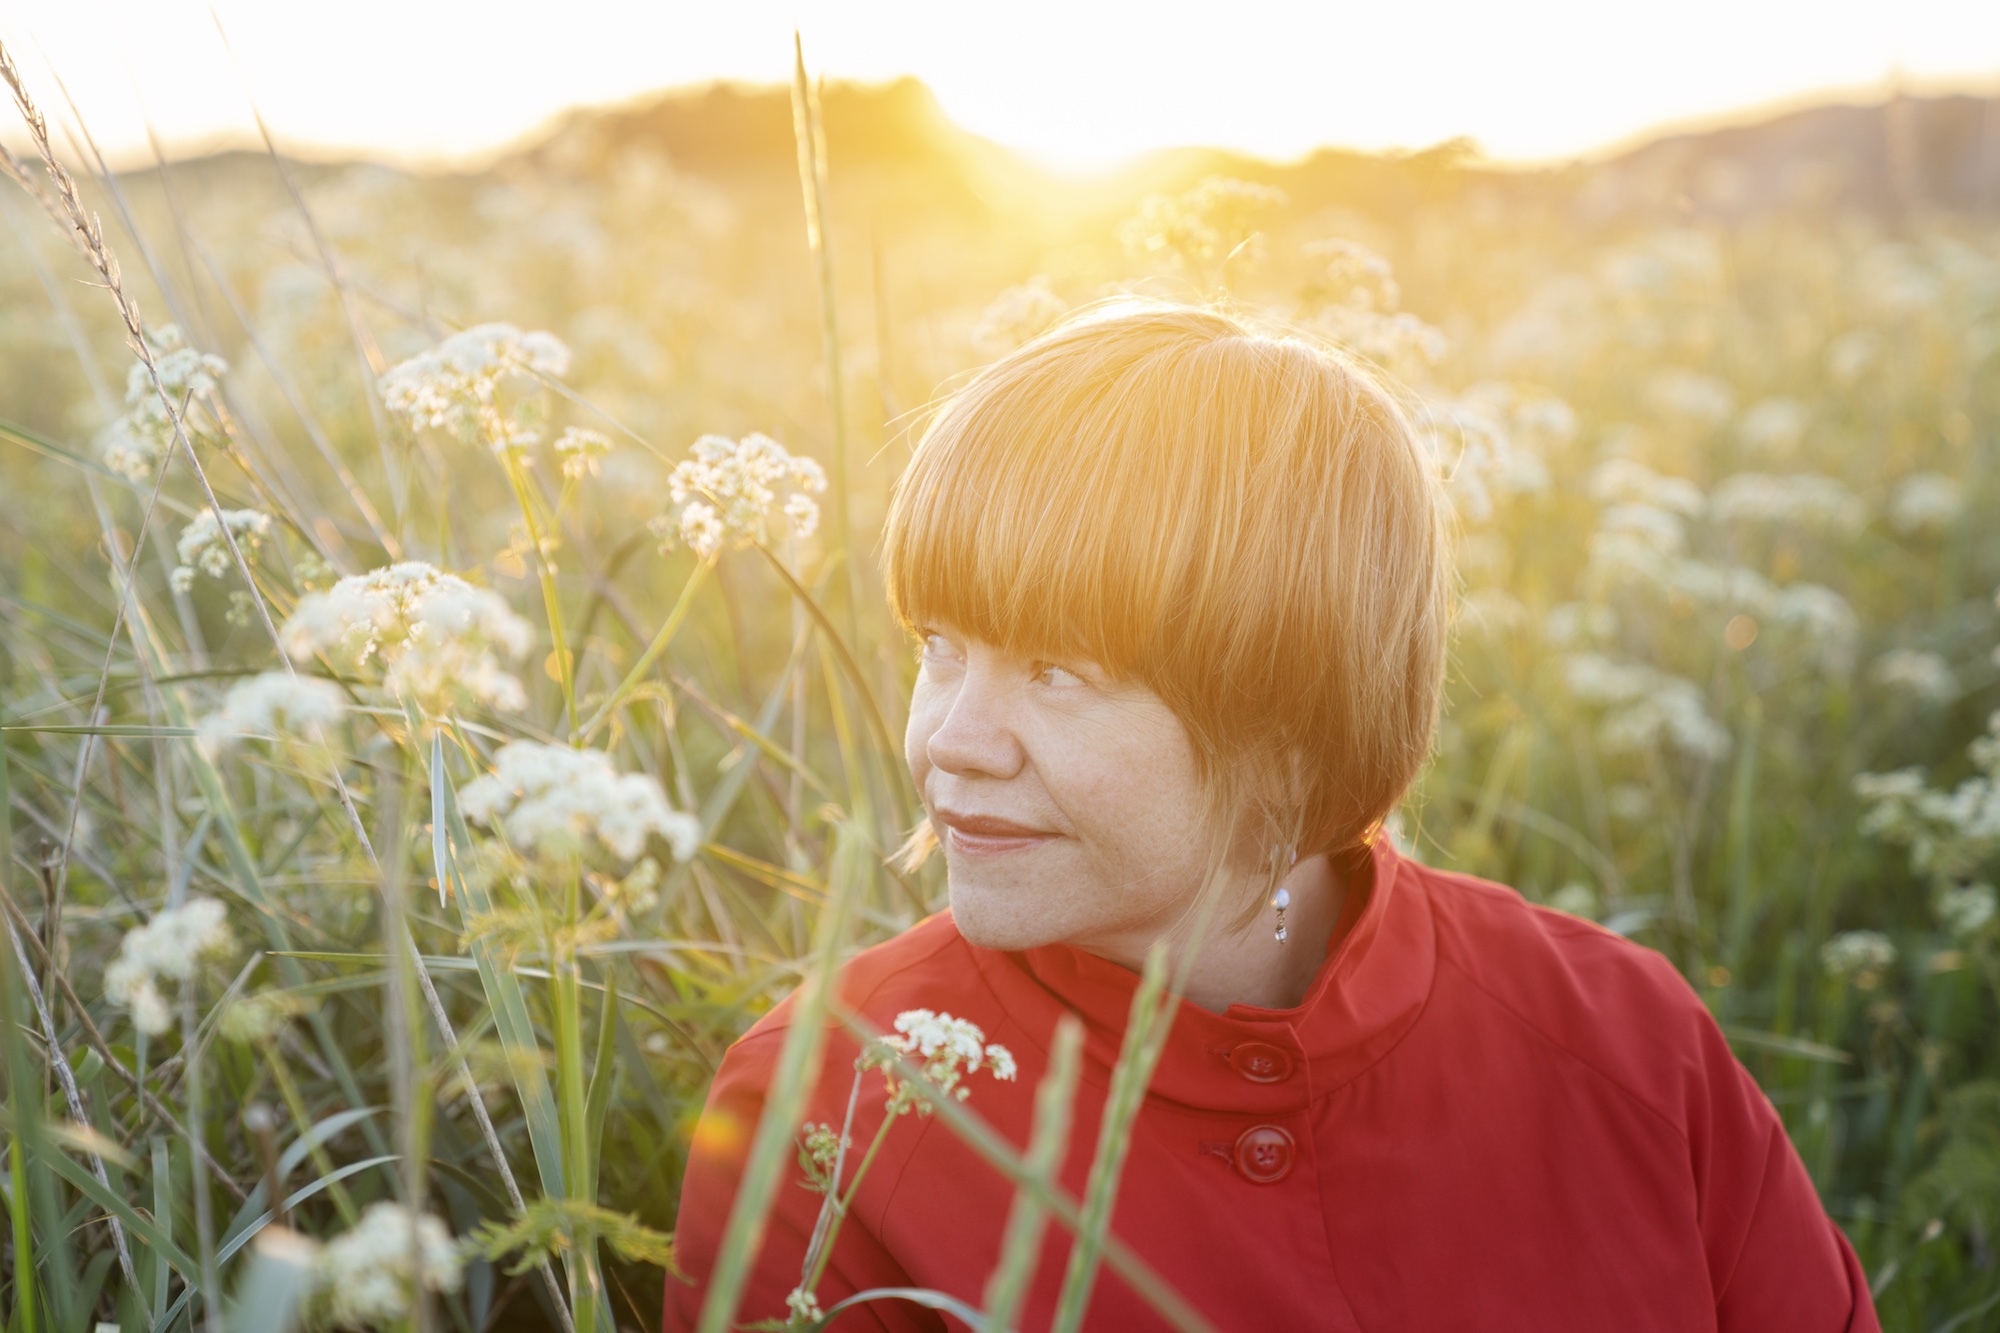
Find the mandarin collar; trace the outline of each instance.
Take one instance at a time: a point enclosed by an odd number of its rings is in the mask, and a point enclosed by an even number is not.
[[[1251,1112],[1297,1110],[1350,1080],[1385,1055],[1415,1021],[1430,991],[1435,969],[1434,928],[1426,893],[1385,836],[1375,838],[1363,863],[1370,881],[1366,906],[1320,968],[1299,1006],[1278,1010],[1236,1003],[1219,1014],[1181,1000],[1148,1093],[1196,1109]],[[1103,1086],[1116,1061],[1139,976],[1116,962],[1058,943],[1012,954],[973,950],[1003,996],[1021,995],[1023,982],[1032,989],[1017,1033],[1041,1046],[1054,1024],[1055,1010],[1070,1010],[1083,1020],[1086,1031],[1085,1079]],[[1252,1055],[1263,1064],[1247,1066],[1266,1074],[1273,1060],[1284,1075],[1265,1082],[1243,1073]]]

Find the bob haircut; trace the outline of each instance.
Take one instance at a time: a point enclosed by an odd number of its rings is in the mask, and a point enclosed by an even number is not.
[[[884,536],[889,604],[908,631],[944,623],[1024,657],[1083,658],[1154,691],[1188,729],[1209,807],[1217,862],[1243,846],[1343,853],[1369,840],[1429,756],[1439,710],[1452,592],[1446,505],[1433,463],[1392,396],[1370,373],[1335,350],[1294,335],[1271,336],[1216,308],[1120,297],[1083,310],[978,373],[939,404],[894,492]],[[921,827],[911,850],[929,851]]]

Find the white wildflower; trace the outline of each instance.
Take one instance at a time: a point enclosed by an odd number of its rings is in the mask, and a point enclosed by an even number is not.
[[[1598,895],[1589,885],[1574,882],[1563,885],[1548,898],[1548,906],[1570,915],[1595,920],[1599,910]]]
[[[816,1322],[824,1318],[824,1313],[816,1295],[801,1288],[795,1288],[787,1295],[786,1300],[789,1322],[796,1323],[807,1323]]]
[[[1543,636],[1553,645],[1559,647],[1574,647],[1586,643],[1607,641],[1618,631],[1617,617],[1609,607],[1591,603],[1571,602],[1555,606],[1544,619]]]
[[[703,435],[690,448],[691,457],[677,464],[667,480],[671,502],[682,507],[677,522],[663,518],[652,526],[663,537],[663,550],[676,533],[700,558],[711,558],[729,540],[742,546],[764,539],[767,520],[785,495],[781,510],[796,535],[807,536],[817,527],[818,507],[812,496],[826,490],[826,477],[817,462],[806,456],[792,454],[770,437],[755,432],[736,442],[718,435]]]
[[[530,625],[511,611],[503,598],[422,562],[408,561],[339,580],[331,589],[305,595],[280,630],[280,645],[297,661],[322,653],[354,669],[378,667],[391,694],[434,710],[476,704],[509,711],[523,707],[526,696],[518,680],[501,669],[501,658],[520,658],[533,639]]]
[[[501,829],[517,852],[555,857],[578,855],[593,838],[621,862],[640,857],[650,833],[666,838],[676,859],[689,860],[699,848],[699,820],[671,808],[657,780],[643,773],[619,774],[603,752],[516,740],[499,749],[492,772],[468,783],[459,794],[460,805],[468,819]]]
[[[1948,529],[1962,513],[1965,503],[1962,487],[1956,480],[1942,473],[1927,471],[1909,475],[1894,488],[1885,513],[1890,526],[1902,535],[1909,536],[1934,534]]]
[[[1572,695],[1581,702],[1608,707],[1599,732],[1602,744],[1611,752],[1642,752],[1668,745],[1690,757],[1713,760],[1726,753],[1730,745],[1729,733],[1709,715],[1700,690],[1693,682],[1639,663],[1621,662],[1592,652],[1564,657],[1562,664],[1565,681]]]
[[[1852,978],[1859,984],[1870,985],[1895,962],[1896,953],[1893,943],[1882,932],[1871,930],[1856,930],[1839,933],[1826,941],[1820,952],[1822,967],[1832,976],[1844,979]]]
[[[1665,555],[1678,554],[1684,545],[1686,528],[1681,516],[1671,511],[1646,504],[1634,503],[1615,505],[1605,510],[1601,517],[1602,531],[1634,536]]]
[[[142,360],[136,359],[128,371],[125,415],[112,422],[99,437],[100,453],[107,468],[134,481],[145,481],[176,445],[173,421]],[[193,443],[212,435],[217,425],[205,400],[216,391],[228,365],[222,359],[187,346],[178,326],[165,325],[144,335],[163,389]]]
[[[378,1201],[368,1207],[354,1227],[327,1244],[316,1258],[313,1274],[314,1301],[328,1323],[338,1327],[371,1327],[408,1317],[416,1303],[419,1288],[442,1294],[455,1293],[461,1285],[463,1257],[444,1222],[429,1214],[414,1215],[400,1203]]]
[[[503,411],[500,391],[507,382],[561,376],[569,370],[570,352],[557,338],[547,332],[526,332],[506,323],[486,323],[449,336],[434,349],[394,366],[378,383],[386,407],[404,416],[413,426],[449,430],[465,438],[482,440],[497,451],[518,447],[530,440],[519,423]]]
[[[566,429],[554,442],[552,448],[560,460],[562,475],[568,479],[575,480],[587,475],[596,475],[600,469],[601,460],[611,452],[613,446],[610,438],[601,432],[572,426]]]
[[[1727,420],[1735,409],[1735,395],[1727,384],[1712,376],[1680,369],[1666,369],[1655,374],[1647,386],[1647,400],[1655,410],[1702,428],[1714,428]]]
[[[1839,534],[1850,534],[1860,529],[1868,518],[1865,504],[1844,485],[1831,477],[1809,473],[1782,475],[1746,473],[1727,478],[1712,492],[1711,511],[1720,522],[1820,529]]]
[[[1875,662],[1872,673],[1876,680],[1889,689],[1906,693],[1922,703],[1935,705],[1949,702],[1958,695],[1958,682],[1948,663],[1939,654],[1923,651],[1897,649],[1884,654]]]
[[[129,1010],[139,1031],[154,1036],[171,1027],[171,1014],[160,982],[189,983],[204,960],[228,953],[235,946],[221,902],[196,896],[176,908],[164,908],[151,920],[125,933],[117,955],[105,969],[104,992],[111,1004]]]
[[[183,529],[176,546],[179,564],[171,574],[172,585],[179,591],[190,589],[198,572],[219,579],[234,567],[234,560],[223,534],[225,528],[234,537],[246,560],[250,560],[272,527],[269,515],[255,510],[222,510],[223,524],[217,524],[215,510],[205,508]]]
[[[2000,913],[2000,897],[1993,885],[1981,882],[1948,890],[1939,900],[1938,917],[1950,933],[1959,937],[1970,937],[1980,932]]]
[[[987,1043],[982,1029],[972,1022],[926,1009],[899,1012],[894,1022],[895,1035],[885,1037],[863,1054],[856,1067],[889,1069],[892,1057],[901,1056],[917,1064],[925,1081],[944,1094],[965,1101],[971,1091],[961,1083],[965,1076],[985,1067],[996,1079],[1012,1081],[1018,1072],[1015,1059],[1005,1046]],[[892,1073],[887,1074],[892,1114],[913,1108],[926,1115],[930,1106]]]
[[[1068,310],[1068,304],[1052,291],[1047,276],[1037,275],[1024,284],[1005,289],[988,304],[973,327],[971,337],[974,347],[984,355],[998,356],[1022,346],[1049,328]]]
[[[1763,400],[1746,411],[1735,427],[1738,436],[1747,446],[1768,457],[1782,457],[1792,454],[1803,439],[1811,415],[1805,405],[1792,398],[1776,397]]]
[[[197,729],[197,741],[203,752],[212,756],[242,737],[294,737],[315,745],[325,738],[326,729],[339,721],[345,710],[345,699],[339,688],[327,680],[266,671],[233,684],[220,709],[202,720]]]
[[[1844,674],[1851,666],[1859,631],[1858,618],[1846,600],[1837,593],[1820,585],[1800,582],[1782,586],[1770,600],[1767,613],[1773,624],[1797,631],[1806,642],[1812,658],[1823,669]]]
[[[1588,487],[1591,497],[1601,504],[1637,504],[1668,511],[1684,518],[1698,517],[1704,510],[1705,500],[1699,487],[1684,478],[1662,475],[1629,458],[1612,458],[1599,465],[1591,474]]]

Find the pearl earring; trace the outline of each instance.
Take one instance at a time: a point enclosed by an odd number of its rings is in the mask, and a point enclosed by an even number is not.
[[[1280,945],[1288,940],[1288,928],[1286,923],[1285,914],[1290,902],[1289,890],[1281,886],[1274,891],[1271,902],[1275,910],[1275,921],[1274,938]],[[1295,866],[1297,858],[1295,849],[1288,848],[1273,849],[1286,859],[1288,871],[1291,866]]]

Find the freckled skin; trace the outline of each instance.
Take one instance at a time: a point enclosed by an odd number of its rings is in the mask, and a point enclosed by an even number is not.
[[[945,626],[926,634],[905,737],[906,761],[945,851],[954,921],[968,940],[983,947],[1015,951],[1063,941],[1137,970],[1154,938],[1182,939],[1184,911],[1199,891],[1208,864],[1202,798],[1191,740],[1184,725],[1158,696],[1141,685],[1113,680],[1093,663],[1025,660]],[[1306,858],[1288,875],[1290,944],[1275,943],[1268,914],[1241,932],[1230,929],[1237,905],[1257,888],[1253,852],[1229,867],[1236,881],[1190,977],[1187,998],[1217,1011],[1237,1002],[1279,1007],[1297,1003],[1324,957],[1323,943],[1339,913],[1343,887],[1322,856]],[[999,849],[947,827],[950,815],[995,817],[1050,835]]]

